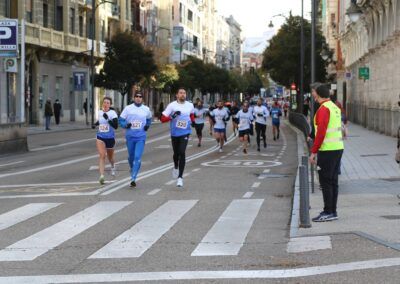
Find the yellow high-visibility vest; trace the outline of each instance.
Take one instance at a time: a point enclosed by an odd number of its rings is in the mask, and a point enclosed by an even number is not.
[[[321,104],[321,108],[323,106],[329,109],[330,113],[330,117],[328,125],[326,134],[323,142],[319,150],[320,151],[327,151],[340,150],[344,149],[344,146],[341,125],[341,111],[332,101],[328,100]],[[316,137],[318,131],[316,123],[316,115],[314,117],[315,135]]]

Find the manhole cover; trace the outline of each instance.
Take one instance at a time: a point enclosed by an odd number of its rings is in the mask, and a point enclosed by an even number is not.
[[[384,216],[380,216],[383,218],[390,220],[396,220],[400,219],[400,215],[386,215]]]
[[[359,155],[362,157],[371,157],[384,156],[388,156],[388,154],[365,154],[363,155]]]

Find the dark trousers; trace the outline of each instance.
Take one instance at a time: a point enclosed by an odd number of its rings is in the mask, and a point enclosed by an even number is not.
[[[343,150],[336,150],[332,151],[319,151],[317,157],[317,162],[319,178],[320,185],[322,189],[324,204],[324,212],[331,214],[332,213],[336,213],[338,196],[338,176],[340,167],[340,163],[343,152]]]
[[[173,151],[173,155],[174,165],[175,169],[179,168],[179,175],[178,177],[182,178],[185,166],[186,159],[185,154],[189,138],[189,135],[185,135],[183,136],[175,137],[171,137]]]
[[[258,149],[260,146],[260,136],[262,136],[263,137],[264,145],[266,145],[266,125],[259,123],[256,122],[255,124],[256,136],[257,134],[256,138]]]
[[[60,114],[55,114],[55,121],[57,125],[60,123]]]

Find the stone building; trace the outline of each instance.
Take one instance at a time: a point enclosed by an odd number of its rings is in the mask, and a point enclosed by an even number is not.
[[[361,10],[361,16],[353,22],[345,14],[351,3],[349,0],[339,0],[340,18],[340,38],[343,52],[345,67],[348,75],[346,80],[347,112],[350,120],[387,135],[395,135],[399,126],[400,114],[398,103],[400,91],[400,69],[398,65],[400,54],[400,0],[352,0]],[[369,67],[369,79],[364,80],[359,78],[360,67]]]

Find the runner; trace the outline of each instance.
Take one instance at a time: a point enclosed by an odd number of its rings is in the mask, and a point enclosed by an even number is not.
[[[146,138],[146,132],[149,128],[151,124],[151,119],[152,115],[149,108],[142,103],[143,99],[142,94],[138,93],[134,95],[133,104],[126,106],[123,110],[120,116],[119,122],[121,126],[126,129],[125,135],[126,139],[126,144],[128,152],[128,160],[130,168],[131,179],[130,186],[132,187],[136,187],[136,179],[141,166],[141,158],[143,154]]]
[[[261,136],[262,136],[264,144],[264,148],[268,147],[267,146],[266,139],[266,129],[267,125],[266,124],[266,120],[269,115],[268,109],[262,104],[264,99],[260,98],[257,100],[257,104],[254,108],[253,111],[253,115],[255,119],[255,128],[257,136],[256,135],[257,145],[257,151],[260,151],[260,140]]]
[[[238,112],[237,117],[239,121],[239,128],[238,126],[239,132],[239,139],[243,144],[243,153],[247,155],[247,146],[250,133],[250,126],[253,120],[253,115],[250,113],[249,108],[249,103],[244,101],[242,109]]]
[[[278,102],[276,100],[273,105],[270,114],[271,112],[273,131],[273,137],[274,141],[278,139],[279,139],[280,133],[280,117],[282,116],[282,112]],[[277,136],[276,134],[277,132]]]
[[[214,109],[215,109],[217,108],[213,105],[210,105],[208,111],[207,116],[208,114],[209,126],[209,133],[211,137],[213,134],[214,123],[213,119],[210,114]]]
[[[286,100],[285,98],[283,107],[285,119],[287,116],[287,115],[289,107],[289,102],[287,98]]]
[[[192,103],[186,101],[186,90],[183,88],[179,88],[177,94],[177,100],[168,105],[162,114],[161,121],[164,123],[170,121],[171,139],[174,155],[173,153],[174,167],[172,172],[173,178],[177,178],[177,187],[183,187],[183,175],[186,159],[185,154],[187,145],[191,131],[191,123],[195,121],[194,114],[194,107]]]
[[[118,116],[115,111],[110,109],[112,103],[112,99],[108,97],[104,97],[102,104],[102,108],[98,114],[98,120],[95,124],[95,126],[98,126],[97,133],[96,145],[99,156],[99,171],[100,175],[99,182],[102,186],[105,182],[104,171],[105,167],[105,163],[106,155],[111,165],[111,175],[115,177],[114,145],[115,147],[115,134],[114,130],[118,128]]]
[[[231,108],[232,121],[232,125],[234,136],[236,136],[236,132],[238,131],[238,127],[239,121],[237,117],[237,114],[240,110],[238,106],[238,105],[237,101],[234,101]]]
[[[199,100],[195,107],[194,112],[195,120],[193,124],[194,128],[195,128],[198,139],[198,147],[201,147],[202,137],[202,132],[204,127],[205,117],[207,113],[207,108],[206,110],[203,106],[203,102],[200,100]]]
[[[219,100],[217,104],[217,108],[210,112],[210,115],[213,121],[214,125],[214,131],[215,137],[219,146],[219,152],[223,152],[223,150],[222,150],[225,140],[225,135],[226,123],[229,119],[229,114],[227,110],[224,107],[222,100]]]

